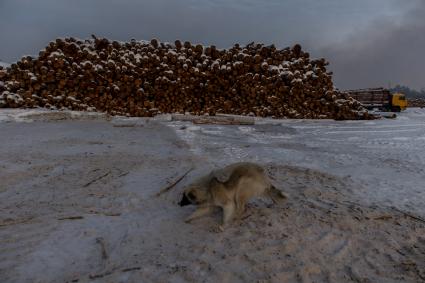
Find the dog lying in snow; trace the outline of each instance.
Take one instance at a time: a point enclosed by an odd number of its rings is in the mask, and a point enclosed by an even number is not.
[[[194,204],[198,206],[196,210],[184,221],[188,223],[195,219],[211,213],[217,207],[222,208],[223,212],[222,224],[217,227],[219,231],[224,231],[224,227],[232,221],[236,216],[240,217],[245,210],[245,205],[251,198],[262,195],[266,195],[271,198],[274,203],[287,198],[287,195],[274,187],[267,175],[264,168],[254,163],[243,162],[229,165],[221,169],[214,170],[209,174],[202,177],[188,186],[184,191],[182,198],[178,205],[183,206]]]

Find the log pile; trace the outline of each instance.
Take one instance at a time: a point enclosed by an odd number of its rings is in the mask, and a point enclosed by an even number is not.
[[[425,106],[425,98],[411,98],[413,99],[408,99],[408,107],[417,107],[424,108]]]
[[[89,110],[105,111],[113,115],[142,116],[153,116],[160,113],[189,113],[199,115],[219,113],[281,118],[373,119],[359,103],[345,94],[335,92],[331,75],[326,69],[328,63],[323,59],[312,60],[307,52],[302,51],[300,44],[284,49],[252,43],[245,46],[235,45],[229,49],[219,49],[214,46],[206,47],[176,40],[174,44],[160,42],[154,38],[150,42],[142,41],[119,42],[93,36],[93,39],[84,41],[72,38],[57,39],[40,52],[37,58],[26,56],[6,69],[0,70],[0,107],[42,107],[54,109]]]

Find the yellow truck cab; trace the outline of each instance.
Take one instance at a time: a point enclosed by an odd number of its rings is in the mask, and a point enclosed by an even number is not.
[[[392,95],[392,108],[398,110],[398,111],[405,110],[406,110],[407,106],[407,100],[404,94],[400,93],[395,93],[393,94]]]

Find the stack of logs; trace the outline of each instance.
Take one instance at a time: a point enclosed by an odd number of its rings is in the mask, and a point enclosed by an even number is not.
[[[119,42],[93,36],[93,39],[84,41],[72,38],[57,39],[40,52],[38,58],[26,56],[6,69],[0,70],[0,107],[42,107],[54,109],[105,111],[113,115],[142,116],[153,116],[160,113],[189,113],[197,115],[221,113],[281,118],[294,118],[369,119],[373,118],[357,101],[344,94],[335,92],[330,72],[326,70],[327,63],[324,59],[310,60],[309,53],[302,51],[300,44],[291,48],[277,49],[274,45],[268,46],[253,43],[243,46],[236,44],[231,49],[218,49],[214,46],[206,47],[176,40],[174,44],[163,43],[153,38],[150,42],[142,41]]]
[[[413,99],[408,99],[408,107],[417,107],[424,108],[425,106],[425,98],[411,98]]]

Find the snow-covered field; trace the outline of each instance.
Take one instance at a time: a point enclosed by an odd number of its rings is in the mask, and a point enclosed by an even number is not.
[[[169,115],[153,119],[110,118],[103,114],[0,109],[0,234],[0,282],[257,282],[417,282],[425,279],[425,227],[420,218],[425,216],[425,109],[410,109],[395,119],[362,121],[257,120],[254,126],[195,125],[190,122],[170,121]],[[276,184],[290,195],[288,203],[275,207],[266,200],[255,201],[248,208],[247,215],[223,233],[213,233],[209,230],[220,218],[216,215],[186,225],[183,220],[193,208],[177,206],[182,189],[192,179],[216,167],[242,160],[258,162],[267,167]],[[169,192],[159,197],[155,194],[192,167],[196,168]]]
[[[220,165],[239,160],[251,160],[263,163],[278,163],[309,168],[332,174],[356,183],[359,187],[354,192],[365,201],[396,206],[425,216],[425,109],[411,108],[407,112],[401,113],[397,119],[388,119],[369,121],[348,121],[292,120],[259,120],[255,126],[197,126],[189,125],[182,131],[180,123],[174,123],[173,127],[181,138],[191,146],[191,151],[198,156],[205,156],[211,163]]]

